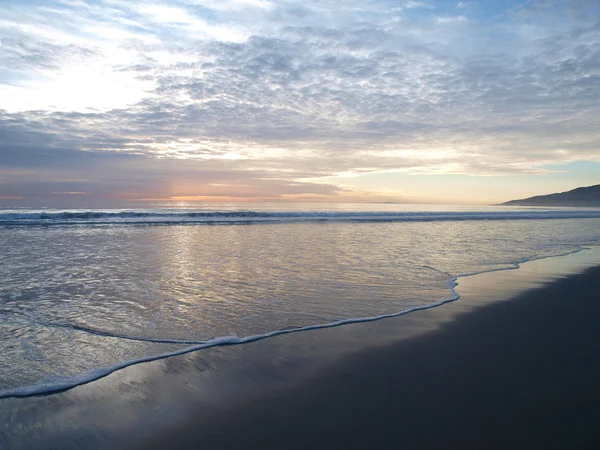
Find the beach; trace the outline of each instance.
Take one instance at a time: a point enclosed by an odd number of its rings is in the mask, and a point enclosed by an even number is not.
[[[420,1],[218,0],[1,0],[0,17],[0,450],[288,449],[600,449],[600,305],[600,0]]]
[[[600,0],[420,1],[218,0],[1,0],[0,9],[0,450],[305,449],[600,449],[600,121]]]
[[[520,448],[535,449],[598,448],[600,444],[598,428],[600,396],[600,358],[600,329],[597,322],[600,312],[600,266],[580,274],[558,280],[505,301],[482,306],[422,335],[344,358],[289,389],[281,389],[209,418],[193,419],[175,432],[137,448],[164,448],[170,443],[179,448],[380,448],[422,449],[427,448],[493,449]],[[414,314],[436,314],[435,309]],[[439,309],[454,307],[447,304]]]
[[[460,300],[436,307],[378,321],[283,335],[247,344],[213,348],[129,367],[92,382],[55,395],[0,399],[4,448],[362,448],[597,448],[600,439],[595,426],[598,420],[600,331],[596,324],[600,306],[597,298],[600,272],[597,249],[526,263],[520,269],[493,272],[459,279]]]

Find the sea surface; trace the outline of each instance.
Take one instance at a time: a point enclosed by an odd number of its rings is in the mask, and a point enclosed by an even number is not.
[[[131,364],[216,345],[231,345],[281,334],[401,314],[416,309],[434,307],[459,296],[454,289],[457,276],[513,268],[523,261],[572,253],[600,243],[600,209],[423,206],[387,204],[330,205],[318,204],[256,204],[236,204],[156,205],[146,209],[110,210],[0,210],[0,397],[23,396],[56,391],[84,383]]]

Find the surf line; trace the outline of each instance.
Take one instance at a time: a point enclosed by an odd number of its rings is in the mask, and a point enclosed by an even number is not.
[[[431,309],[457,300],[461,297],[455,289],[458,284],[458,278],[505,270],[516,270],[525,262],[570,255],[590,249],[582,246],[578,246],[574,250],[560,254],[523,259],[510,263],[509,267],[498,268],[467,274],[452,276],[446,283],[451,295],[450,297],[431,304],[413,307],[399,312],[370,317],[345,319],[323,324],[318,324],[295,328],[272,331],[263,334],[244,337],[232,336],[226,336],[217,338],[175,351],[153,355],[126,361],[108,367],[96,369],[81,375],[76,375],[65,381],[28,386],[0,392],[0,398],[42,396],[66,391],[78,386],[84,385],[105,377],[117,371],[137,364],[159,360],[182,355],[207,348],[222,346],[230,346],[244,344],[258,341],[276,336],[314,330],[337,327],[349,324],[364,323],[401,316],[417,311]]]

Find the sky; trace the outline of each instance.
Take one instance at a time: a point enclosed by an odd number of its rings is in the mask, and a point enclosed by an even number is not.
[[[0,206],[60,203],[79,206],[164,201],[284,201],[488,204],[600,183],[600,2],[596,0],[462,1],[436,0],[172,0],[0,0]]]

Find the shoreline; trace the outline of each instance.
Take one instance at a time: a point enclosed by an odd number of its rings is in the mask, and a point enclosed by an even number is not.
[[[502,304],[513,297],[564,281],[565,276],[576,274],[599,263],[600,248],[596,248],[562,257],[553,257],[524,263],[519,269],[496,271],[460,278],[457,290],[461,296],[459,301],[390,318],[277,336],[241,345],[215,347],[128,367],[97,380],[57,394],[23,398],[0,398],[0,419],[5,425],[0,434],[0,442],[7,442],[6,448],[147,448],[152,448],[152,442],[173,443],[182,448],[196,448],[199,438],[205,443],[205,448],[224,448],[217,430],[230,434],[249,420],[243,417],[242,410],[251,416],[262,415],[275,423],[287,408],[257,411],[256,405],[263,405],[271,399],[289,396],[295,389],[302,398],[312,391],[306,387],[351,361],[362,361],[365,367],[348,366],[351,374],[377,369],[383,361],[369,367],[370,356],[387,348],[411,345],[461,321],[465,317],[491,305]],[[206,431],[194,442],[185,443],[185,427]],[[339,373],[333,384],[343,386],[346,381]],[[243,432],[238,442],[229,443],[234,446],[245,446]],[[317,443],[298,440],[307,446],[318,447]],[[211,446],[206,439],[206,433],[213,436]],[[305,408],[305,414],[313,415],[312,407]],[[74,439],[80,444],[66,445]],[[279,444],[292,449],[289,443]]]
[[[180,448],[218,448],[388,448],[419,449],[427,448],[496,449],[599,448],[600,388],[596,383],[600,376],[600,328],[596,323],[600,313],[600,302],[596,297],[600,283],[600,265],[579,274],[556,280],[508,299],[481,306],[421,335],[361,351],[325,367],[296,384],[251,397],[242,403],[209,415],[200,413],[184,425],[133,449],[156,449],[171,445]]]
[[[113,366],[99,368],[91,372],[78,375],[71,380],[51,385],[45,384],[26,386],[0,392],[0,401],[4,398],[25,398],[57,394],[95,382],[114,373],[132,366],[184,355],[214,347],[242,345],[280,336],[357,324],[369,323],[402,316],[417,312],[440,307],[453,302],[460,300],[461,295],[456,288],[459,284],[458,280],[502,271],[519,270],[523,264],[551,258],[558,258],[576,254],[592,249],[585,247],[581,247],[566,253],[516,261],[507,263],[507,267],[497,268],[476,272],[456,275],[447,280],[446,285],[451,296],[430,304],[414,307],[394,313],[356,318],[344,319],[334,322],[310,325],[288,329],[269,331],[263,334],[240,337],[236,336],[222,336],[203,342],[168,340],[138,339],[134,340],[172,344],[190,345],[181,349],[161,354],[151,355],[133,360],[124,361]],[[106,335],[110,337],[125,338],[118,335]],[[98,331],[91,334],[103,334]]]

